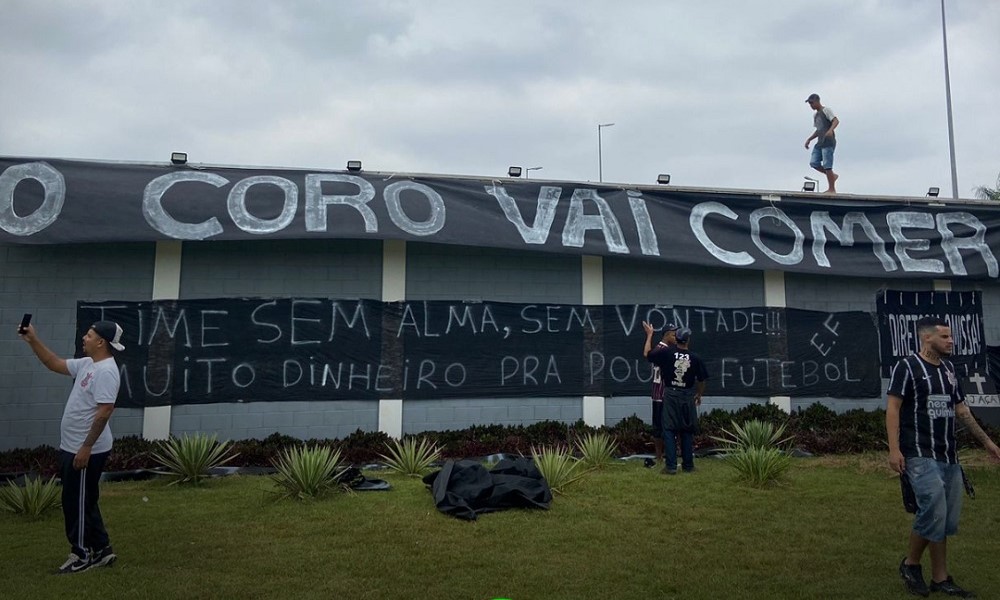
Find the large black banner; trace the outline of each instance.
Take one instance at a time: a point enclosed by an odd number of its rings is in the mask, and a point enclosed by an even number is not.
[[[410,399],[446,398],[644,395],[650,392],[652,369],[642,355],[644,319],[660,330],[670,321],[694,330],[691,348],[707,360],[710,376],[708,394],[729,396],[874,397],[880,393],[875,330],[870,314],[857,312],[825,313],[788,309],[629,305],[594,306],[481,302],[418,301],[387,303],[370,300],[236,298],[175,301],[78,303],[77,322],[80,335],[96,320],[112,318],[124,326],[126,351],[118,356],[123,376],[119,404],[134,407],[196,403],[397,398]]]
[[[323,238],[420,240],[426,242],[599,255],[629,256],[698,265],[879,277],[935,276],[954,278],[997,278],[1000,273],[992,248],[1000,247],[1000,208],[982,204],[936,203],[837,196],[820,198],[799,192],[721,192],[679,188],[396,174],[154,165],[0,157],[0,242],[34,244],[176,240],[294,239]]]
[[[987,373],[987,356],[983,323],[981,291],[947,292],[885,290],[876,295],[876,303],[879,326],[880,358],[883,376],[888,377],[894,365],[902,358],[920,350],[920,340],[915,323],[924,316],[935,316],[943,319],[949,324],[954,342],[953,354],[950,358],[962,378]]]

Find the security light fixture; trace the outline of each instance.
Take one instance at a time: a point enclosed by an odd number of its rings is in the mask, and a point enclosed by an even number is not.
[[[940,188],[938,187],[930,187],[927,192],[927,196],[932,197],[938,197],[940,192]]]
[[[522,167],[518,166],[510,166],[508,170],[508,176],[513,178],[520,177],[522,173]]]
[[[188,156],[187,153],[181,152],[172,152],[170,159],[172,164],[177,165],[183,165],[187,163]]]
[[[816,188],[816,181],[812,180],[808,180],[804,182],[802,190],[806,192],[815,192]]]
[[[362,170],[362,162],[359,160],[348,160],[346,167],[348,171],[357,172]]]
[[[657,183],[665,185],[669,184],[671,178],[670,174],[659,174],[657,177]]]

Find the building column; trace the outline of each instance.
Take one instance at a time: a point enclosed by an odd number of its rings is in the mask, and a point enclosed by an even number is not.
[[[764,292],[765,306],[771,308],[786,308],[785,281],[784,272],[780,271],[767,270],[763,272],[764,280]],[[770,396],[769,403],[777,406],[786,413],[791,413],[791,396]]]
[[[603,258],[599,256],[581,256],[582,278],[581,301],[582,305],[603,305],[604,301],[603,266]],[[582,409],[583,419],[586,424],[593,427],[599,427],[605,425],[606,419],[605,396],[584,396],[582,402]]]
[[[384,240],[383,246],[382,290],[381,301],[386,302],[393,302],[404,301],[406,297],[406,242],[402,240]],[[379,431],[383,432],[393,438],[398,439],[402,438],[403,422],[403,399],[379,399],[378,424]]]
[[[153,280],[152,300],[179,300],[182,256],[182,241],[160,241],[156,243]],[[142,435],[144,439],[153,440],[159,440],[168,439],[170,435],[171,415],[171,406],[148,406],[144,408]]]

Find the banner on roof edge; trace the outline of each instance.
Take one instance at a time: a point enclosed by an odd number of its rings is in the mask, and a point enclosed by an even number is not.
[[[97,320],[112,319],[123,325],[126,350],[116,356],[123,376],[118,405],[127,407],[228,402],[470,398],[649,395],[653,370],[642,354],[645,338],[643,320],[662,330],[670,322],[693,329],[691,349],[706,360],[710,374],[708,395],[755,397],[877,397],[880,392],[875,329],[871,314],[859,312],[825,313],[791,309],[632,305],[595,306],[485,302],[338,300],[316,298],[231,298],[203,300],[77,303],[77,327],[81,336]]]
[[[167,240],[316,239],[395,239],[460,245],[640,258],[710,266],[871,277],[999,278],[1000,270],[992,248],[1000,247],[1000,207],[951,203],[939,206],[868,201],[862,198],[785,196],[585,183],[375,173],[125,164],[106,162],[0,157],[0,243],[45,244],[140,242]]]

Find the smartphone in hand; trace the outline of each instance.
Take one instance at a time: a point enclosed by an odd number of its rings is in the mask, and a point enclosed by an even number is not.
[[[19,326],[18,330],[20,334],[25,334],[30,323],[32,317],[32,313],[25,313]]]

